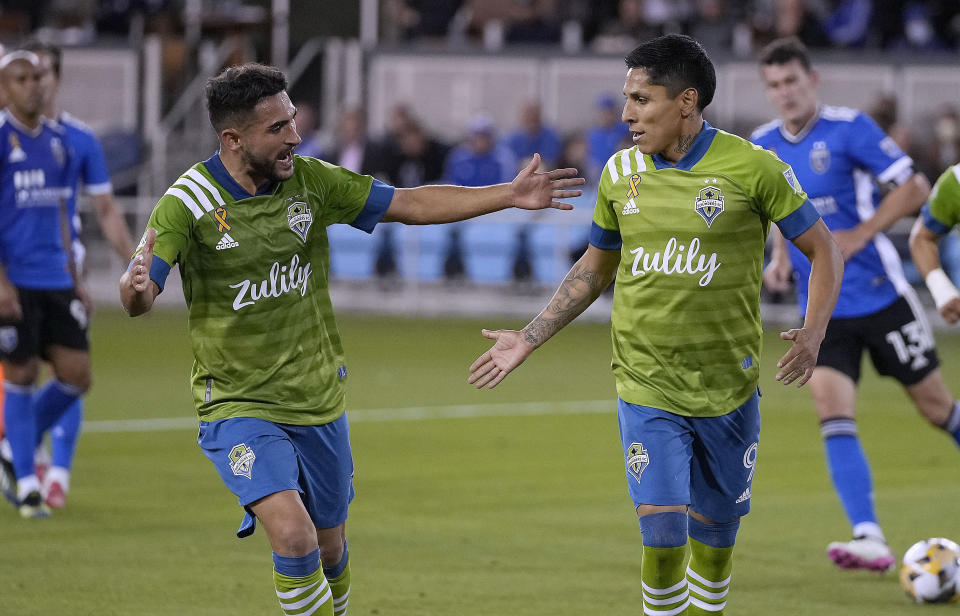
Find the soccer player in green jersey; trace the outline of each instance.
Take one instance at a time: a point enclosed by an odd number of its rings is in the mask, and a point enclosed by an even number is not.
[[[960,223],[960,163],[944,171],[934,185],[929,202],[923,207],[921,215],[915,222],[910,235],[910,250],[914,262],[923,277],[941,315],[948,324],[956,324],[960,318],[960,293],[941,267],[938,245],[940,239],[954,227]],[[951,416],[951,424],[945,428],[955,434],[960,442],[960,410]]]
[[[300,140],[284,74],[273,67],[252,64],[229,68],[207,82],[206,97],[211,122],[220,139],[220,151],[186,171],[159,200],[134,258],[120,281],[121,301],[132,317],[149,311],[173,264],[179,265],[189,316],[189,330],[194,356],[191,387],[200,421],[199,444],[246,512],[238,536],[249,536],[259,518],[273,549],[275,589],[285,615],[345,615],[351,582],[344,526],[352,494],[352,463],[343,395],[347,371],[328,291],[329,254],[326,225],[342,222],[369,232],[381,221],[423,224],[457,221],[513,206],[525,209],[572,208],[559,200],[581,194],[573,187],[583,183],[573,168],[537,173],[538,156],[509,184],[472,188],[438,185],[401,190],[319,160],[293,154]]]
[[[483,331],[484,336],[497,342],[472,365],[469,381],[477,387],[495,387],[528,356],[583,311],[615,280],[612,314],[613,367],[619,399],[618,410],[628,486],[640,522],[643,544],[641,572],[643,609],[646,615],[722,614],[729,590],[733,548],[740,518],[749,511],[759,432],[758,387],[761,344],[760,292],[764,246],[771,220],[812,260],[809,302],[803,327],[780,334],[793,344],[778,362],[777,381],[802,385],[810,378],[830,314],[838,294],[842,272],[841,252],[786,164],[749,142],[714,128],[704,121],[701,113],[714,96],[715,69],[700,44],[687,36],[669,35],[643,43],[625,58],[627,67],[622,118],[629,126],[635,146],[612,155],[602,174],[588,248],[568,274],[547,307],[521,331]]]

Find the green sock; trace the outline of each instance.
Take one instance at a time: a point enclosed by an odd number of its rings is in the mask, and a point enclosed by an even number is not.
[[[686,557],[686,545],[674,547],[657,548],[644,545],[642,553],[641,574],[643,593],[643,604],[645,615],[672,616],[683,613],[688,603],[687,581],[684,575],[684,568]]]
[[[350,565],[348,560],[342,573],[338,576],[329,580],[329,584],[332,590],[333,616],[346,616],[350,590]]]
[[[300,577],[287,576],[274,570],[274,579],[277,593],[284,616],[333,616],[332,593],[320,567],[308,576]]]
[[[716,616],[723,613],[730,584],[732,567],[733,546],[720,548],[707,545],[690,537],[691,557],[686,573],[689,586],[691,604],[687,614]]]

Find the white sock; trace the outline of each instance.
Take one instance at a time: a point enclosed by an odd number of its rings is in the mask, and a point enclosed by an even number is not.
[[[30,493],[35,491],[39,492],[41,489],[40,482],[35,474],[32,474],[17,480],[17,499],[22,502]]]
[[[885,537],[881,528],[877,523],[871,522],[862,522],[857,524],[853,528],[853,536],[858,537],[865,536],[881,540],[885,542]]]

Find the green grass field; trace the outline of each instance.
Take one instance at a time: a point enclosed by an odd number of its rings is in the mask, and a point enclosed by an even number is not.
[[[351,374],[349,394],[357,492],[348,526],[353,572],[350,614],[384,616],[641,614],[639,576],[641,537],[626,491],[617,427],[607,325],[575,323],[494,391],[477,391],[466,385],[467,367],[488,344],[478,333],[481,326],[518,327],[521,321],[429,321],[353,317],[341,319]],[[278,615],[271,577],[270,550],[262,531],[242,542],[233,536],[242,513],[196,445],[187,383],[190,361],[183,313],[160,313],[132,321],[104,308],[94,325],[95,384],[87,403],[88,432],[81,439],[68,508],[48,520],[24,521],[7,504],[0,508],[0,615]],[[895,577],[835,571],[823,553],[828,541],[847,538],[849,530],[825,472],[817,426],[808,393],[774,383],[772,365],[785,346],[771,331],[767,336],[762,385],[764,421],[752,511],[741,528],[727,613],[739,615],[897,615],[918,613],[960,613],[960,606],[917,608],[907,602]],[[918,419],[900,388],[867,370],[860,400],[860,430],[874,469],[878,510],[892,547],[900,553],[916,539],[941,535],[960,540],[960,491],[957,487],[958,450],[950,440]],[[938,340],[948,382],[960,390],[960,336],[941,333]],[[105,421],[180,417],[185,427],[148,431],[117,432]]]

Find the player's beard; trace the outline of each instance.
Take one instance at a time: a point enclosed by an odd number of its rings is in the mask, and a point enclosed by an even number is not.
[[[251,176],[255,178],[263,178],[274,184],[281,182],[289,178],[292,173],[288,175],[281,175],[277,168],[278,160],[277,156],[267,157],[258,156],[246,150],[242,150],[242,155],[243,161]]]

